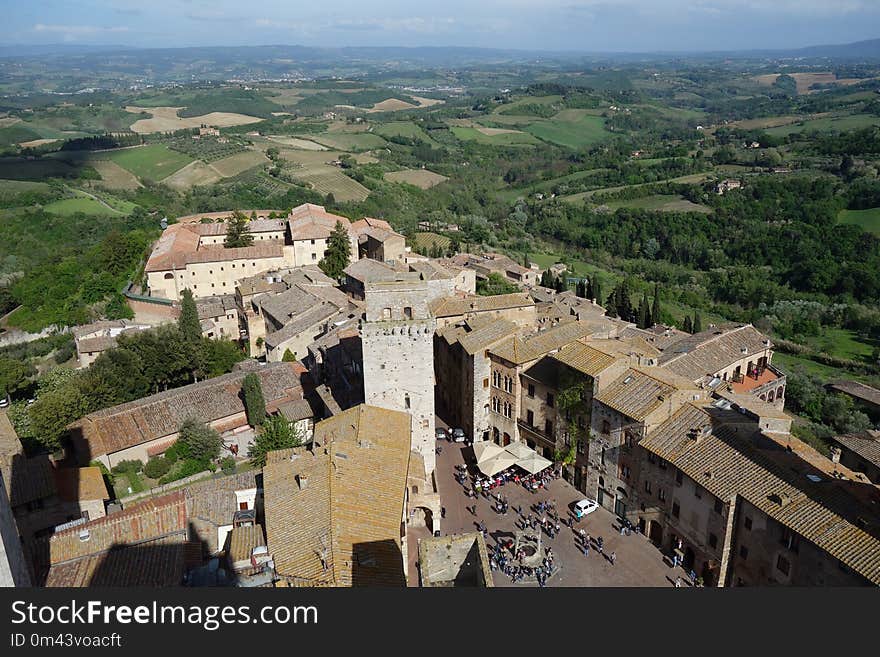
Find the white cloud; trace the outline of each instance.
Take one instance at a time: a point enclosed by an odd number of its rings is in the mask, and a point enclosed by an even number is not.
[[[48,24],[39,23],[34,25],[33,30],[37,32],[50,33],[56,33],[71,36],[82,36],[99,34],[104,33],[120,33],[129,32],[130,28],[126,26],[119,26],[107,27],[87,25],[70,25]]]

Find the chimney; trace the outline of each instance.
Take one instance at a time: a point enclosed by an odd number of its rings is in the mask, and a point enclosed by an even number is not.
[[[838,447],[831,447],[831,459],[833,463],[838,464],[840,461],[842,450]]]
[[[300,474],[296,476],[297,480],[300,490],[306,490],[308,483],[308,478],[305,474]]]

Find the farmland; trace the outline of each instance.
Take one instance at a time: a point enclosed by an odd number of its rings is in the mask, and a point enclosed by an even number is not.
[[[641,209],[668,212],[692,212],[711,213],[711,208],[704,205],[694,203],[677,195],[651,195],[633,199],[606,202],[605,205],[611,209],[624,208]]]
[[[480,144],[496,146],[524,146],[529,147],[534,146],[540,143],[536,138],[529,134],[519,131],[508,131],[498,134],[486,134],[477,128],[465,127],[452,127],[451,132],[459,139],[466,141],[474,141]]]
[[[601,117],[585,115],[574,121],[561,120],[537,121],[524,128],[531,134],[543,140],[573,149],[580,149],[597,143],[606,138],[609,134],[605,129],[605,120]]]
[[[186,155],[169,149],[163,145],[156,144],[133,148],[123,149],[115,152],[110,156],[114,162],[139,178],[147,180],[158,181],[170,175],[193,160]]]
[[[422,189],[428,189],[447,180],[448,178],[439,174],[423,169],[416,170],[408,169],[406,170],[391,172],[384,174],[384,179],[392,182],[405,183],[413,185]]]
[[[130,125],[130,130],[140,134],[148,134],[156,132],[167,132],[189,128],[196,128],[202,125],[208,125],[220,127],[243,125],[260,122],[261,118],[242,114],[223,112],[212,112],[196,116],[183,117],[178,114],[184,108],[178,107],[145,107],[127,106],[126,110],[133,113],[147,113],[151,117],[139,119]]]

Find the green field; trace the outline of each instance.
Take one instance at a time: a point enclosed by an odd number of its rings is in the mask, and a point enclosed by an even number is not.
[[[177,171],[192,161],[190,157],[182,153],[168,149],[165,145],[156,144],[120,150],[115,152],[110,156],[113,161],[140,178],[155,181],[159,181]]]
[[[4,180],[0,179],[0,194],[18,194],[28,192],[44,192],[49,190],[49,185],[45,183],[33,181],[9,180]]]
[[[540,142],[528,133],[518,132],[503,133],[491,135],[487,135],[474,128],[466,127],[453,127],[449,130],[459,139],[465,141],[474,141],[481,144],[496,146],[534,146]]]
[[[818,351],[837,357],[861,361],[870,358],[876,345],[874,341],[867,338],[863,338],[851,330],[831,328],[823,328],[820,336],[812,336],[803,340],[805,344]]]
[[[503,199],[509,201],[513,201],[518,198],[532,195],[537,192],[549,193],[552,189],[558,185],[563,185],[569,183],[573,183],[606,171],[608,169],[591,169],[589,170],[579,171],[569,174],[548,180],[534,183],[525,187],[517,188],[504,188],[498,192],[498,196]]]
[[[610,209],[626,208],[652,210],[659,211],[692,212],[711,213],[712,209],[704,205],[693,203],[679,195],[652,195],[639,198],[611,201],[605,203]]]
[[[786,373],[801,370],[825,382],[840,379],[850,379],[876,386],[880,385],[880,377],[860,374],[855,372],[818,363],[808,358],[776,351],[773,356],[772,364]]]
[[[776,136],[786,136],[790,134],[812,131],[831,132],[854,130],[880,125],[880,117],[860,114],[840,117],[829,117],[816,119],[770,128],[765,130],[768,134]]]
[[[655,184],[662,182],[667,182],[687,184],[695,184],[700,183],[712,177],[713,173],[708,173],[692,174],[650,183],[643,183],[632,185],[603,188],[561,197],[562,201],[578,203],[588,199],[597,194],[617,192],[626,189],[633,189]]]
[[[557,120],[537,121],[527,126],[525,130],[531,134],[543,140],[566,147],[574,149],[579,149],[587,147],[604,140],[610,133],[605,130],[605,122],[604,117],[585,115],[576,121],[563,121]]]
[[[76,197],[58,200],[44,206],[44,210],[50,213],[63,216],[67,216],[77,213],[82,213],[92,215],[119,215],[130,214],[136,206],[132,203],[111,197],[97,199],[75,189]]]
[[[396,121],[378,125],[374,129],[374,133],[383,137],[393,137],[398,136],[402,137],[413,138],[430,144],[435,147],[437,144],[423,129],[414,123],[409,121]]]
[[[861,210],[842,210],[838,216],[838,223],[846,225],[856,225],[860,226],[865,230],[880,236],[880,208],[873,208]]]
[[[365,132],[355,133],[346,133],[339,132],[335,133],[325,133],[318,135],[301,135],[306,138],[325,146],[335,149],[353,152],[370,150],[386,146],[386,142],[380,135]]]
[[[421,249],[422,248],[431,249],[435,243],[445,250],[451,244],[451,238],[431,232],[419,232],[411,237],[412,247]]]

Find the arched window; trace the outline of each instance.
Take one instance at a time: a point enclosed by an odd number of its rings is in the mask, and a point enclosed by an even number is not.
[[[174,278],[173,273],[172,273],[169,272],[164,274],[164,279],[166,280],[170,280]]]

